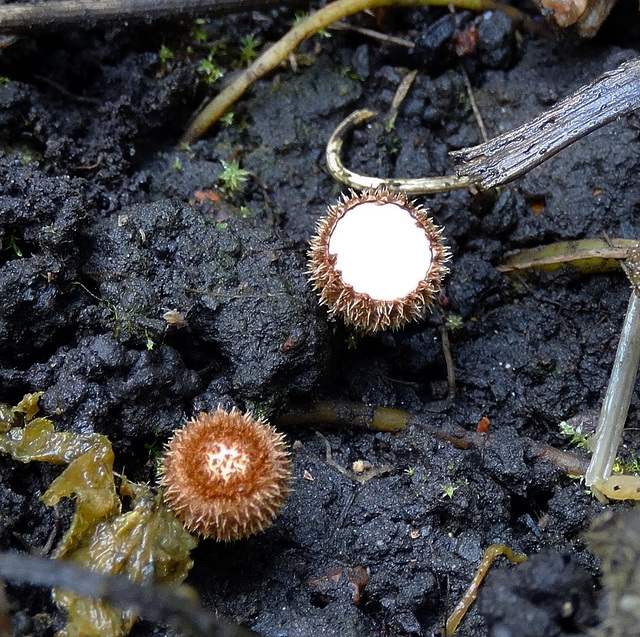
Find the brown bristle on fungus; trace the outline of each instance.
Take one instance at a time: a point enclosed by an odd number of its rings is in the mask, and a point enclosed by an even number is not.
[[[288,491],[291,474],[291,463],[283,435],[264,421],[234,409],[230,413],[218,407],[213,413],[201,413],[176,432],[168,444],[161,471],[161,482],[165,503],[183,523],[188,530],[217,540],[228,541],[250,536],[269,526],[281,509]]]
[[[329,207],[326,215],[318,222],[315,235],[311,240],[309,254],[309,272],[311,281],[320,295],[320,302],[328,307],[331,314],[341,317],[346,325],[354,327],[358,331],[369,334],[388,329],[396,329],[408,322],[423,317],[440,289],[442,277],[449,271],[445,264],[450,258],[450,250],[442,243],[442,229],[436,226],[424,209],[409,200],[405,194],[380,189],[361,193],[351,192],[335,205]]]

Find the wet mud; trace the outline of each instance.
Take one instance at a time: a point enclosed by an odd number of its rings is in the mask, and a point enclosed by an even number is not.
[[[306,251],[317,220],[344,190],[327,174],[323,149],[334,127],[355,108],[372,108],[383,116],[352,134],[344,158],[352,170],[380,177],[416,177],[450,172],[449,151],[482,141],[463,75],[464,69],[490,138],[525,121],[601,73],[636,55],[637,7],[621,5],[596,39],[581,43],[563,33],[544,38],[521,31],[502,15],[426,9],[387,10],[377,27],[361,17],[353,21],[415,41],[413,50],[337,30],[302,45],[295,70],[286,64],[251,88],[226,120],[187,150],[177,143],[193,112],[237,71],[247,35],[270,43],[286,31],[295,14],[287,9],[236,15],[196,24],[188,20],[29,35],[0,53],[0,141],[0,402],[16,404],[26,392],[43,391],[41,409],[61,430],[107,434],[113,443],[117,465],[131,480],[156,482],[156,463],[165,441],[187,418],[220,405],[252,410],[273,420],[319,399],[401,408],[430,426],[474,432],[484,416],[490,421],[486,443],[463,448],[429,434],[418,423],[394,434],[341,424],[286,424],[293,461],[293,487],[283,513],[266,532],[234,544],[201,541],[190,578],[205,606],[268,637],[436,635],[470,582],[486,546],[499,541],[531,558],[518,568],[499,561],[459,631],[464,636],[585,634],[599,619],[599,564],[582,535],[604,509],[625,510],[628,504],[601,505],[580,482],[532,453],[525,439],[575,452],[559,423],[578,416],[593,422],[604,394],[630,290],[622,271],[590,275],[568,270],[509,278],[495,268],[505,254],[521,248],[586,237],[637,238],[640,234],[638,117],[625,117],[587,137],[513,183],[482,195],[459,191],[419,198],[440,225],[454,256],[441,295],[427,319],[393,333],[361,338],[326,316],[307,280]],[[52,512],[39,499],[61,468],[40,464],[21,465],[0,459],[0,549],[39,552],[69,524],[72,502]],[[65,623],[47,591],[7,583],[15,635],[51,635]],[[419,70],[392,129],[382,119],[404,74]],[[629,463],[637,456],[638,398],[633,398],[622,456]],[[448,334],[457,390],[450,398],[441,331]],[[479,33],[476,47],[459,56],[456,35],[471,28]],[[141,620],[132,635],[171,635],[171,630]],[[247,173],[234,188],[223,165],[235,162]],[[377,471],[367,480],[353,470],[359,460]],[[206,59],[225,73],[208,85]]]

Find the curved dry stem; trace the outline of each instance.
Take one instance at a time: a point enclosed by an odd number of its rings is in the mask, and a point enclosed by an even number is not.
[[[411,7],[420,5],[449,6],[476,11],[501,10],[512,19],[524,22],[532,20],[512,7],[507,6],[493,0],[336,0],[312,14],[293,28],[259,57],[230,84],[198,113],[180,140],[182,144],[193,143],[203,135],[225,112],[231,105],[235,103],[254,82],[275,68],[289,56],[302,42],[333,23],[355,13],[368,9],[389,6]]]
[[[353,112],[338,125],[332,134],[327,144],[325,158],[329,172],[334,179],[350,187],[358,190],[383,188],[394,191],[398,191],[411,195],[430,194],[468,187],[472,185],[469,178],[452,175],[420,178],[380,178],[362,175],[354,172],[345,167],[340,158],[345,136],[355,127],[376,115],[374,111],[363,109]]]
[[[512,564],[520,564],[526,560],[527,556],[523,554],[517,554],[511,549],[505,545],[500,543],[496,543],[489,546],[483,553],[482,559],[479,565],[475,575],[469,587],[447,620],[444,632],[444,637],[451,637],[457,629],[460,623],[477,597],[479,588],[495,559],[501,555],[505,555]]]

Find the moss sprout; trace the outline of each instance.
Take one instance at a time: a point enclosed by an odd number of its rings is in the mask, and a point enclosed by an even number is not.
[[[233,160],[229,162],[221,160],[223,170],[218,178],[222,189],[227,195],[240,192],[244,190],[245,184],[249,176],[249,172],[240,168],[238,160]]]

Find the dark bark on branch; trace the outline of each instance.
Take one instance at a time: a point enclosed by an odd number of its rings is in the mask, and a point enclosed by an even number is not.
[[[112,576],[91,571],[72,563],[19,553],[0,553],[0,577],[16,583],[24,583],[42,587],[67,589],[86,597],[96,598],[119,608],[134,608],[146,619],[159,622],[166,622],[189,637],[255,637],[257,633],[231,623],[202,608],[191,599],[179,593],[179,587],[142,586],[122,576]]]
[[[450,153],[457,165],[457,178],[467,178],[474,186],[485,189],[501,185],[518,177],[545,161],[563,149],[591,132],[640,107],[640,58],[635,58],[606,73],[562,100],[549,110],[520,127],[474,147],[463,149]]]

